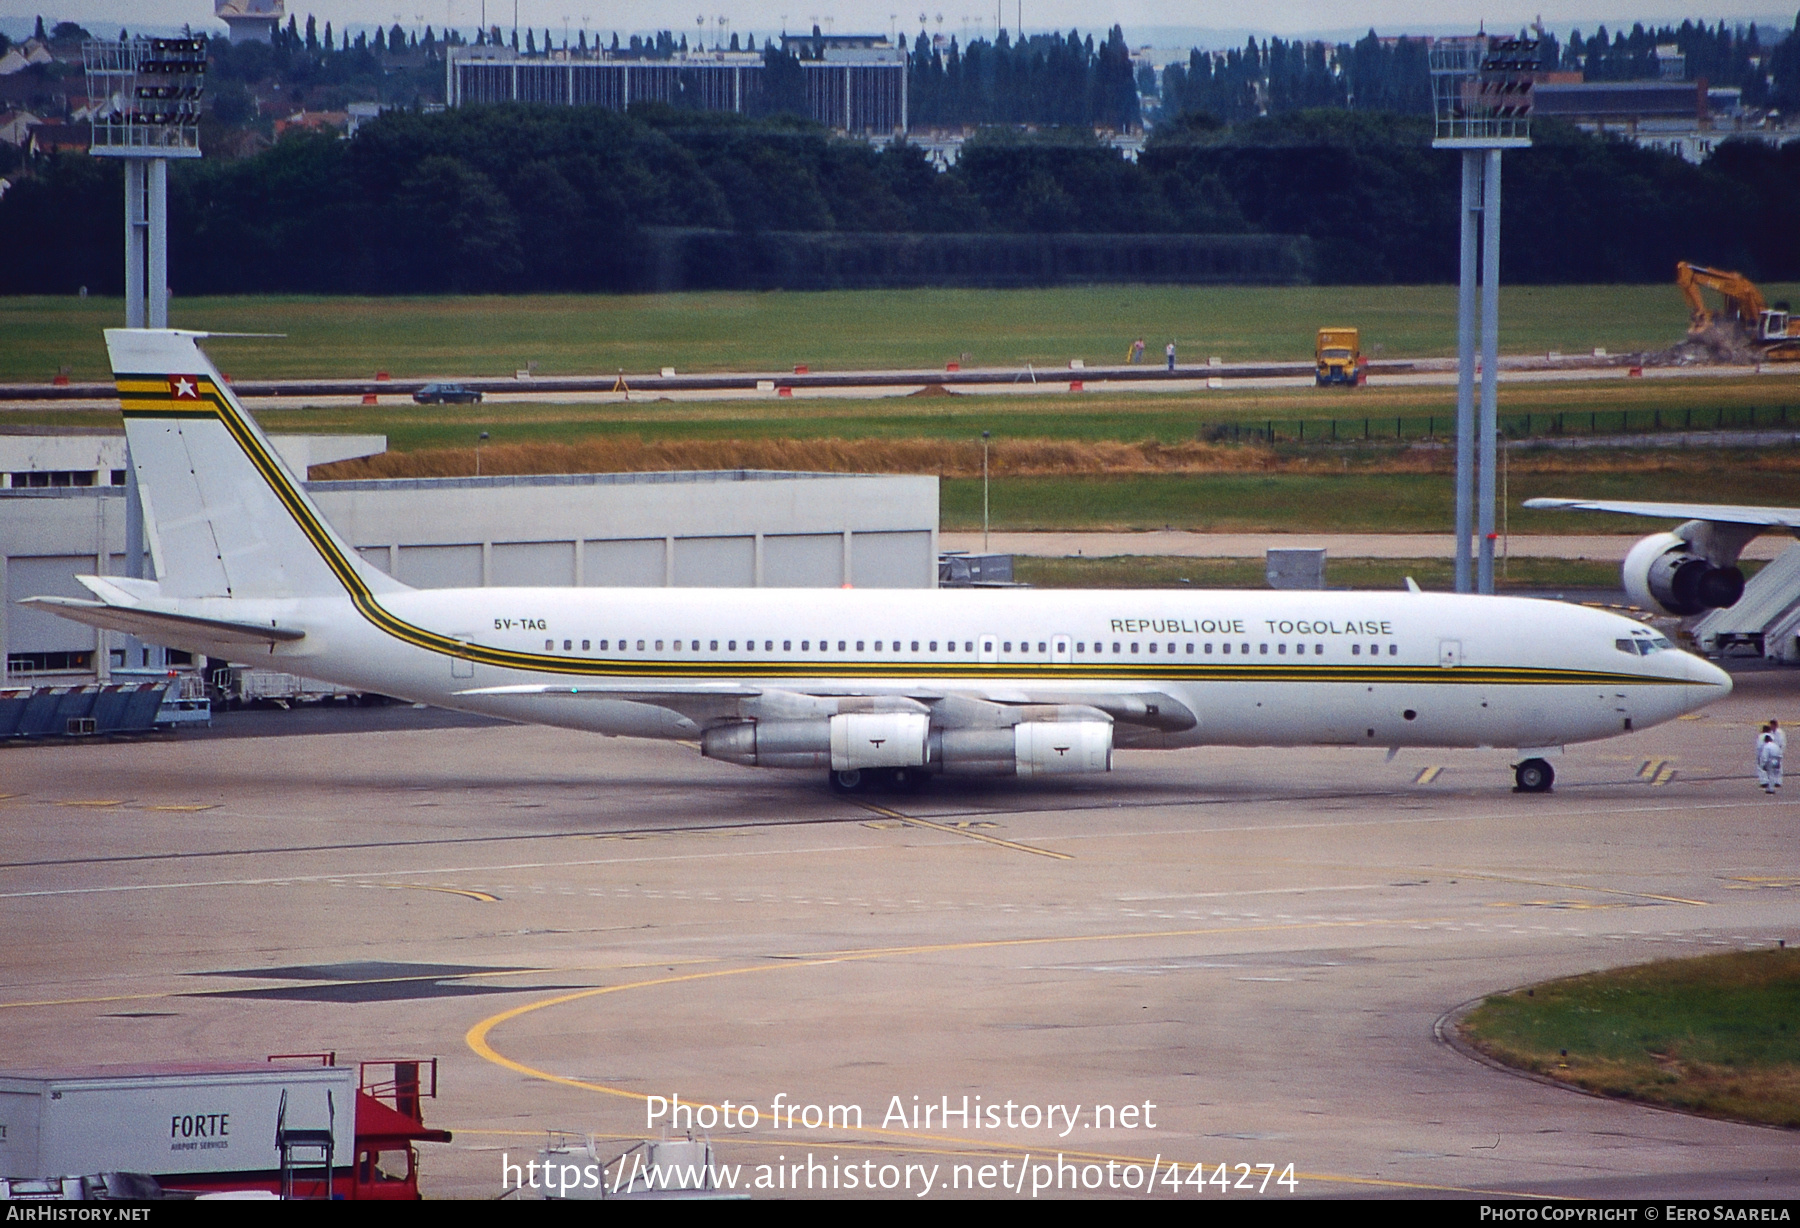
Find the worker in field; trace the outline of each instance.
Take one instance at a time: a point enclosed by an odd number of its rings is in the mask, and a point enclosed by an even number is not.
[[[1128,362],[1135,364],[1142,362],[1145,349],[1145,342],[1140,336],[1131,345],[1128,356]]]
[[[1165,351],[1167,362],[1167,369],[1171,372],[1175,371],[1176,361],[1176,343],[1172,339],[1166,346]]]

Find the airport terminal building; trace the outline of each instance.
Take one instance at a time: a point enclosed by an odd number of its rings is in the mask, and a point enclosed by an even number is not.
[[[501,46],[452,47],[446,63],[446,105],[515,102],[625,109],[637,102],[657,102],[697,109],[757,114],[763,97],[766,67],[762,53],[721,50],[682,52],[669,59],[616,58],[605,50],[589,58],[562,52],[527,56]],[[907,132],[907,51],[882,39],[839,36],[784,40],[801,46],[807,117],[838,131],[875,137]]]
[[[729,470],[704,472],[543,475],[311,482],[308,491],[330,523],[368,562],[413,587],[546,586],[615,587],[936,587],[937,579],[938,478],[934,477]],[[123,433],[0,434],[0,651],[7,666],[0,685],[90,680],[145,661],[127,661],[124,639],[15,603],[32,595],[86,597],[76,575],[127,575],[125,462]],[[274,436],[272,441],[292,469],[385,451],[380,436]]]

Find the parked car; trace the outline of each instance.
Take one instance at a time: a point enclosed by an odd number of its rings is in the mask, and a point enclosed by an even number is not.
[[[482,392],[457,383],[432,382],[426,385],[413,394],[413,400],[420,404],[474,404],[482,402]]]

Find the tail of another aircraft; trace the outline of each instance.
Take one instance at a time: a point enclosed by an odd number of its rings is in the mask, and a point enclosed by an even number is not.
[[[334,596],[404,591],[406,587],[365,563],[334,532],[196,342],[207,334],[173,330],[109,329],[105,334],[144,510],[147,535],[162,596],[264,598]]]

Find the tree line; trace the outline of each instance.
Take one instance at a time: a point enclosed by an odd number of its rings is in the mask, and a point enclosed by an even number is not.
[[[1321,107],[1426,115],[1433,112],[1426,39],[1381,39],[1373,30],[1354,44],[1249,39],[1244,47],[1218,51],[1191,51],[1187,62],[1166,66],[1157,95],[1164,116],[1203,113],[1228,122]],[[1577,28],[1563,44],[1552,33],[1541,36],[1540,63],[1545,70],[1578,73],[1588,82],[1658,79],[1662,71],[1656,48],[1673,44],[1685,58],[1685,79],[1741,88],[1745,107],[1774,107],[1790,114],[1800,109],[1800,16],[1793,29],[1765,43],[1757,27],[1685,21],[1678,27],[1635,27],[1609,35],[1603,26],[1586,39]]]
[[[350,139],[295,133],[254,158],[178,162],[171,173],[171,277],[176,293],[613,291],[669,285],[646,267],[651,232],[706,231],[727,249],[770,234],[834,235],[836,259],[854,261],[855,235],[1306,235],[1310,264],[1295,275],[1324,283],[1417,283],[1455,280],[1458,159],[1432,150],[1426,118],[1319,108],[1224,125],[1201,113],[1158,127],[1135,163],[1077,128],[1036,135],[994,128],[968,141],[954,170],[941,174],[917,147],[899,142],[882,151],[788,116],[762,119],[651,106],[628,111],[512,105],[384,114]],[[1544,123],[1533,148],[1508,153],[1502,276],[1511,283],[1662,281],[1681,259],[1738,268],[1759,279],[1800,278],[1800,150],[1729,141],[1704,165]],[[0,264],[1,293],[118,292],[122,279],[122,186],[115,161],[65,155],[0,197],[0,232],[25,237]],[[1091,273],[1105,251],[1089,243],[1082,257]],[[1120,257],[1120,279],[1129,280],[1140,256]],[[947,252],[973,250],[959,237]]]

